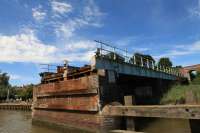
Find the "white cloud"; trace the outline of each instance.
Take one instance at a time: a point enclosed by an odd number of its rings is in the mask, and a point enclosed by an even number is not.
[[[56,26],[55,31],[56,35],[59,37],[61,37],[68,38],[73,36],[75,31],[78,27],[79,26],[76,21],[72,20],[67,21],[69,22],[64,23],[60,23]]]
[[[70,52],[85,51],[92,51],[96,50],[97,46],[95,42],[93,41],[86,40],[82,40],[80,41],[72,42],[68,44],[65,46],[66,50]]]
[[[139,46],[137,42],[137,39],[138,41],[141,37],[140,38],[136,36],[128,36],[130,37],[125,37],[121,39],[116,41],[117,48],[118,47],[123,47],[125,51],[127,48],[127,51],[131,54],[133,53],[131,52],[136,52],[140,53],[145,52],[150,50],[150,48],[144,47]]]
[[[53,63],[60,62],[66,59],[70,61],[80,62],[88,62],[95,51],[96,46],[94,42],[86,39],[82,39],[76,40],[74,36],[77,30],[84,28],[88,26],[98,27],[102,26],[101,19],[104,14],[100,10],[93,0],[88,0],[85,6],[81,7],[73,17],[65,19],[65,14],[71,12],[72,12],[72,6],[65,2],[59,2],[54,0],[50,2],[52,8],[53,14],[50,12],[45,12],[41,6],[32,9],[32,13],[33,17],[36,21],[42,21],[41,25],[52,27],[57,35],[56,40],[62,40],[60,41],[56,41],[56,44],[52,45],[44,43],[37,37],[35,33],[32,29],[33,29],[37,32],[42,32],[37,28],[38,24],[34,25],[31,29],[20,30],[22,31],[17,34],[13,35],[9,35],[0,34],[0,50],[1,48],[0,57],[0,62],[21,62],[44,63]],[[61,16],[56,19],[53,17],[45,17],[48,15],[54,15],[56,14]],[[66,44],[66,39],[69,44]],[[16,78],[17,76],[13,77]]]
[[[72,6],[68,3],[63,2],[59,2],[54,0],[54,1],[51,2],[51,6],[54,13],[62,14],[71,12],[72,10]]]
[[[67,21],[59,23],[56,23],[55,30],[56,35],[59,37],[69,38],[73,36],[75,34],[76,30],[80,30],[78,29],[89,26],[97,27],[101,27],[103,24],[101,23],[101,19],[104,14],[105,13],[102,13],[98,7],[94,2],[93,0],[89,0],[87,4],[83,9],[81,13],[75,17],[67,20]]]
[[[198,0],[198,3],[196,7],[189,9],[189,14],[190,12],[191,16],[200,17],[200,0]]]
[[[186,55],[195,54],[200,52],[200,41],[197,41],[190,44],[184,45],[178,45],[171,50],[166,53],[162,54],[163,55],[156,56],[156,58],[165,57],[170,57],[174,58],[173,57]]]
[[[33,18],[37,21],[39,21],[43,20],[46,16],[46,12],[42,11],[42,7],[40,6],[32,9],[32,14]]]
[[[3,62],[32,62],[36,63],[47,62],[51,62],[56,60],[54,57],[55,53],[57,52],[57,48],[55,46],[47,45],[43,44],[34,34],[34,33],[30,31],[31,32],[25,33],[21,33],[17,35],[9,36],[4,35],[0,35],[0,50],[1,48],[0,57],[0,61]]]
[[[23,78],[19,75],[15,74],[10,74],[10,79],[13,80],[18,80]]]
[[[66,59],[71,62],[83,62],[88,63],[89,62],[91,58],[94,54],[95,51],[91,50],[86,51],[82,52],[80,51],[74,52],[70,53],[72,52],[65,54],[67,55],[63,55],[61,59],[63,59],[61,61],[65,60]]]
[[[100,22],[101,17],[105,15],[105,13],[102,13],[99,8],[94,2],[93,0],[89,0],[87,6],[84,7],[83,12],[82,21],[86,22],[85,23],[85,24],[89,24],[97,27],[101,27],[102,25]]]
[[[0,50],[1,48],[0,57],[0,62],[22,62],[43,63],[52,63],[61,62],[66,59],[70,61],[87,62],[88,62],[94,53],[96,49],[96,46],[94,42],[87,40],[72,41],[64,46],[64,47],[59,48],[55,46],[49,45],[42,42],[37,38],[32,30],[27,30],[27,29],[23,31],[25,32],[16,35],[8,36],[4,35],[0,35]],[[18,76],[14,75],[11,79],[16,79],[21,78]]]

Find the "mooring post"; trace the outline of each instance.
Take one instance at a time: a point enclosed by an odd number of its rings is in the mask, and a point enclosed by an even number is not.
[[[127,117],[126,120],[126,129],[131,131],[135,131],[135,127],[134,118],[132,117]],[[124,96],[124,102],[125,106],[129,106],[134,104],[135,102],[134,97],[132,96]]]

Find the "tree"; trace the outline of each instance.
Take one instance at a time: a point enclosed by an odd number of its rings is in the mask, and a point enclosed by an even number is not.
[[[200,83],[200,72],[197,72],[192,81],[192,84],[199,85]]]
[[[9,84],[9,75],[8,77],[7,73],[1,73],[0,71],[0,85],[3,86],[8,86]]]
[[[21,99],[24,100],[32,99],[34,85],[32,84],[28,85],[18,88],[20,87],[15,88],[17,97],[19,98],[23,98]]]
[[[11,87],[9,83],[9,75],[8,77],[7,73],[4,73],[0,72],[0,100],[5,100],[7,97],[8,88],[9,90]]]
[[[173,64],[172,63],[168,57],[162,57],[164,58],[160,58],[158,62],[158,66],[167,67],[172,67]]]
[[[175,68],[179,68],[177,69],[184,68],[180,65],[177,65],[179,66],[175,66]]]

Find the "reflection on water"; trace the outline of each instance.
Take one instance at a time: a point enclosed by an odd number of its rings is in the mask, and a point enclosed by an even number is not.
[[[189,120],[177,119],[166,119],[150,118],[152,119],[148,118],[144,118],[146,119],[139,119],[138,121],[138,125],[137,125],[140,131],[143,131],[149,133],[191,133],[190,125]]]
[[[32,125],[31,116],[31,112],[15,111],[0,110],[0,133],[61,133],[61,131],[58,131],[54,129]],[[148,133],[191,133],[190,128],[189,120],[168,119],[155,119],[145,118],[147,119],[142,118],[138,119],[137,117],[136,122],[137,120],[137,124],[136,126],[138,131],[142,131]],[[70,130],[71,131],[66,131],[64,132],[70,133],[75,133],[73,130],[73,132]],[[199,128],[198,131],[194,133],[199,133]],[[199,127],[199,123],[198,126]]]
[[[60,133],[60,132],[55,130],[43,127],[36,126],[32,125],[31,118],[31,112],[15,111],[0,110],[0,133]]]

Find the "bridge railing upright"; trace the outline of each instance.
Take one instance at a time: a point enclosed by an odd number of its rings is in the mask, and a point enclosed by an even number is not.
[[[99,44],[96,52],[96,56],[97,56],[101,57],[106,58],[117,61],[118,62],[122,62],[130,64],[152,70],[166,73],[180,77],[185,77],[179,70],[178,68],[168,67],[163,66],[159,66],[155,61],[147,59],[142,56],[137,56],[134,54],[130,54],[127,49],[123,49],[113,46],[110,45],[106,43],[99,41],[95,40],[95,42],[97,42]]]

